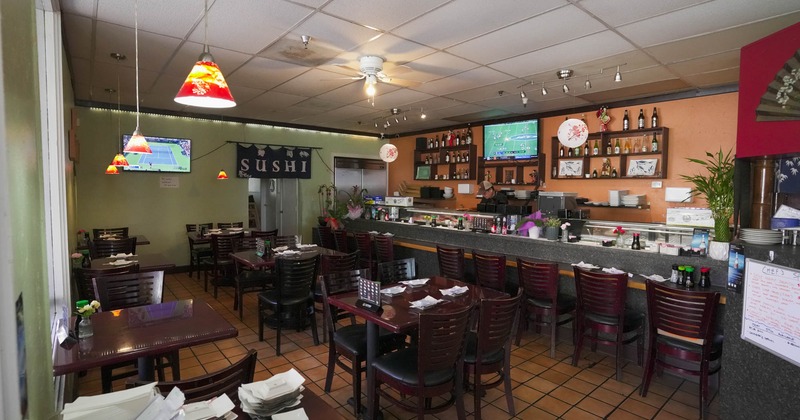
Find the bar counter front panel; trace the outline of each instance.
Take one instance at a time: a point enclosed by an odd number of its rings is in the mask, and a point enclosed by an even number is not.
[[[677,256],[625,249],[610,248],[532,239],[523,237],[495,235],[390,222],[359,219],[347,222],[348,231],[371,231],[394,233],[395,258],[415,257],[417,261],[418,275],[424,277],[438,274],[438,263],[435,251],[436,245],[464,248],[468,255],[472,249],[508,256],[507,282],[512,288],[518,284],[515,266],[516,257],[559,263],[562,275],[560,285],[563,292],[574,296],[575,290],[571,264],[582,261],[606,267],[615,267],[636,274],[629,282],[628,303],[632,308],[646,312],[644,280],[639,274],[652,274],[669,275],[673,264],[691,265],[695,267],[710,267],[712,275],[712,290],[722,291],[724,304],[720,308],[717,321],[720,329],[726,331],[720,380],[721,418],[730,419],[763,418],[769,419],[800,418],[800,398],[795,397],[800,385],[800,367],[740,339],[742,317],[743,295],[726,291],[727,261],[717,261],[710,258]],[[766,261],[770,250],[776,251],[774,263],[800,269],[800,247],[784,246],[760,246],[745,244],[746,257]],[[472,276],[474,271],[469,257],[466,262],[467,276]],[[627,346],[626,358],[634,359],[633,346]]]

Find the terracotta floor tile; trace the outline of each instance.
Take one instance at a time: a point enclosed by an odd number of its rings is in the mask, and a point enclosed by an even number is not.
[[[667,411],[661,410],[654,418],[654,420],[686,420],[686,418],[676,415]]]
[[[534,375],[538,375],[547,370],[547,367],[532,361],[526,361],[517,366],[516,368],[524,370]]]
[[[580,408],[585,411],[603,417],[607,416],[615,407],[615,406],[605,402],[592,397],[587,397],[578,403],[576,407]]]
[[[607,377],[598,374],[590,371],[587,369],[575,375],[576,378],[583,380],[590,383],[594,385],[600,385],[606,381]]]
[[[536,377],[524,383],[525,385],[544,393],[548,393],[558,387],[558,385],[544,379]]]
[[[613,378],[611,378],[602,383],[601,387],[617,393],[621,395],[628,396],[632,394],[637,388],[637,387],[623,382],[617,381]]]
[[[668,399],[667,397],[652,392],[648,392],[647,396],[643,397],[639,395],[639,389],[629,396],[629,398],[638,401],[643,402],[649,405],[660,409],[664,405]]]
[[[600,387],[588,395],[598,400],[615,407],[619,405],[626,397],[602,387]]]
[[[693,394],[683,391],[679,389],[672,397],[671,399],[675,401],[679,402],[691,407],[698,408],[700,405],[699,391]]]
[[[597,388],[597,386],[589,383],[580,379],[572,378],[563,385],[573,390],[581,393],[587,395]]]
[[[581,371],[581,369],[568,363],[558,363],[550,369],[563,373],[567,375],[573,376]]]
[[[533,358],[532,361],[538,364],[549,368],[558,363],[558,360],[550,358],[549,355],[540,355]]]
[[[225,355],[221,351],[217,351],[209,353],[198,355],[198,359],[203,366],[211,362],[217,361],[222,359],[226,359]]]
[[[550,392],[550,396],[554,397],[571,405],[575,405],[576,404],[585,397],[585,395],[564,386],[562,386]]]
[[[521,385],[518,387],[513,389],[512,393],[514,397],[518,398],[527,404],[532,404],[539,400],[542,396],[546,395],[544,393],[538,390],[532,388],[526,385]]]
[[[562,416],[562,419],[567,420],[593,420],[600,419],[602,418],[592,414],[580,409],[581,408],[574,407]]]
[[[650,405],[640,401],[631,398],[627,398],[619,407],[627,411],[647,418],[651,418],[655,416],[659,408]]]
[[[556,384],[560,385],[569,380],[572,376],[551,369],[541,373],[539,376],[540,377]]]
[[[639,420],[646,419],[645,417],[641,417],[637,415],[621,409],[616,409],[606,418],[609,420]],[[649,418],[651,417],[646,417]]]
[[[556,416],[560,416],[569,410],[572,406],[562,401],[550,396],[544,396],[535,403],[534,406],[551,414]]]
[[[523,411],[518,413],[517,416],[518,418],[526,420],[544,420],[557,419],[558,417],[553,415],[534,406],[532,406],[527,408]]]
[[[699,417],[699,409],[695,407],[691,407],[687,405],[674,400],[671,400],[666,403],[662,409],[662,411],[666,411],[686,418],[690,418]]]
[[[226,359],[218,360],[204,364],[204,369],[208,372],[215,372],[225,368],[232,364]]]

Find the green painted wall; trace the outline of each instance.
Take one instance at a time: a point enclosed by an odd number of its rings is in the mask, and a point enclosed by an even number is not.
[[[54,413],[54,403],[49,317],[48,285],[46,280],[44,245],[44,201],[43,197],[41,137],[39,119],[36,38],[34,2],[24,0],[0,1],[0,39],[2,43],[3,124],[0,139],[5,150],[0,179],[4,186],[0,213],[3,219],[1,225],[10,237],[10,248],[3,252],[3,264],[10,264],[12,272],[13,294],[2,296],[3,307],[13,308],[19,295],[23,296],[25,337],[27,357],[26,363],[29,401],[28,417],[34,419],[49,419]],[[3,337],[4,343],[0,348],[17,342],[15,337]],[[16,386],[16,383],[5,383],[1,386]],[[9,245],[6,238],[2,246]],[[10,261],[4,260],[10,255]]]
[[[359,155],[377,158],[379,149],[383,142],[374,138],[256,125],[147,114],[140,115],[140,129],[145,136],[192,138],[192,172],[188,174],[165,174],[177,177],[179,188],[160,188],[160,174],[123,172],[119,175],[105,175],[104,170],[119,148],[118,116],[123,134],[132,132],[135,126],[135,113],[80,107],[78,135],[81,151],[80,162],[77,166],[78,228],[87,229],[106,227],[129,226],[131,234],[144,234],[152,243],[140,248],[140,252],[165,254],[179,266],[188,264],[188,247],[184,224],[227,221],[247,221],[248,181],[236,178],[235,145],[224,142],[233,141],[322,147],[312,160],[312,179],[300,181],[300,233],[309,239],[318,214],[318,185],[332,182],[333,155]],[[219,169],[225,169],[231,178],[223,182],[215,179]]]

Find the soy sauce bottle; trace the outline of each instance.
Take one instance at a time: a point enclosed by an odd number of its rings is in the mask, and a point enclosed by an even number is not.
[[[710,275],[710,268],[708,267],[701,267],[700,270],[700,276],[698,286],[701,288],[708,288],[711,286]]]

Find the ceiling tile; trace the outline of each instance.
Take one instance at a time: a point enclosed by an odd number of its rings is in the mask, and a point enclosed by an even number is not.
[[[91,55],[93,42],[92,23],[90,18],[68,14],[63,14],[64,21],[63,25],[64,29],[64,40],[67,44],[66,47],[72,57],[87,59],[92,59]]]
[[[692,85],[700,88],[704,88],[737,83],[739,80],[739,76],[740,68],[736,67],[717,71],[686,76],[682,78]]]
[[[98,21],[97,28],[97,33],[94,59],[100,62],[116,63],[115,59],[110,56],[111,52],[121,53],[127,56],[126,62],[128,66],[135,66],[135,37],[133,29]],[[171,58],[180,43],[178,39],[151,33],[139,31],[139,63],[140,69],[159,71],[163,68]]]
[[[291,64],[259,57],[255,57],[232,73],[228,73],[226,77],[228,84],[233,86],[237,85],[268,90],[278,85],[286,82],[308,70]]]
[[[333,0],[321,9],[324,12],[340,18],[386,31],[425,13],[448,1],[446,0],[411,0],[384,2],[377,4],[372,0]],[[380,9],[380,13],[376,13],[376,7]]]
[[[727,52],[672,64],[666,67],[682,77],[699,74],[707,73],[723,69],[739,68],[740,58],[739,50]]]
[[[470,87],[477,87],[513,79],[512,77],[487,67],[481,67],[458,74],[457,76],[453,76],[433,81],[421,85],[415,89],[427,93],[435,92],[444,95],[462,90],[465,86]]]
[[[195,0],[173,0],[166,2],[159,2],[156,8],[152,1],[141,1],[138,5],[138,25],[140,32],[151,32],[183,39],[202,17],[204,7],[203,3]],[[135,9],[136,3],[129,0],[98,0],[97,15],[100,20],[111,24],[118,25],[133,29],[135,25]]]
[[[352,79],[344,78],[341,75],[321,70],[312,69],[296,77],[289,81],[278,86],[273,89],[278,92],[286,93],[305,96],[315,96],[345,85],[354,82]]]
[[[392,74],[389,66],[408,62],[433,53],[437,51],[432,48],[388,34],[385,34],[361,46],[355,51],[351,51],[340,55],[339,59],[346,60],[352,65],[357,66],[358,60],[365,55],[373,55],[381,57],[386,61],[385,65],[385,69],[388,74]]]
[[[311,17],[300,24],[293,32],[311,36],[315,43],[321,43],[339,50],[351,50],[359,45],[364,44],[374,37],[380,34],[378,31],[331,16],[320,13],[315,13]]]
[[[634,22],[689,7],[709,1],[710,0],[660,0],[656,2],[650,2],[644,7],[631,7],[630,3],[623,2],[612,0],[584,0],[580,2],[579,7],[585,9],[607,23],[614,27]]]
[[[169,63],[163,70],[164,73],[183,77],[184,79],[197,61],[203,51],[203,45],[191,42],[184,42],[177,50]],[[209,51],[226,78],[235,70],[251,59],[252,56],[220,48],[210,48]]]
[[[250,101],[245,104],[249,107],[256,107],[262,110],[282,110],[299,103],[307,99],[306,97],[271,91],[263,94]]]
[[[601,23],[576,7],[571,5],[560,8],[515,24],[483,36],[471,40],[447,49],[450,53],[484,64],[491,63],[528,52],[537,50],[606,29]],[[533,38],[530,34],[537,34]]]
[[[60,4],[62,12],[65,14],[75,14],[90,17],[94,17],[94,11],[96,6],[97,0],[72,0],[74,1],[62,2]]]
[[[463,59],[444,52],[437,52],[414,61],[405,65],[414,71],[408,73],[404,73],[402,78],[421,82],[426,82],[466,71],[478,67],[478,65],[469,61]]]

